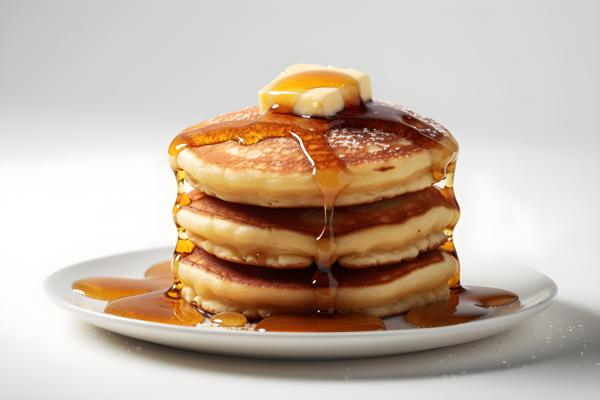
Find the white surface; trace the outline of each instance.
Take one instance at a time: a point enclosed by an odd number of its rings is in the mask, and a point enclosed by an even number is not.
[[[85,321],[104,329],[134,338],[183,349],[223,355],[284,359],[342,359],[391,355],[426,350],[470,342],[494,335],[518,324],[538,314],[547,308],[556,293],[556,285],[551,279],[531,269],[503,264],[498,266],[488,263],[486,267],[470,271],[461,278],[470,285],[497,287],[510,290],[519,296],[520,307],[498,307],[490,310],[490,314],[469,323],[436,328],[416,329],[407,324],[402,316],[384,319],[387,330],[376,332],[322,333],[307,333],[238,331],[209,326],[193,327],[178,326],[128,319],[104,313],[105,302],[94,300],[73,292],[71,284],[79,279],[98,276],[111,276],[141,278],[148,266],[153,265],[159,260],[167,259],[172,252],[172,248],[159,248],[111,256],[88,261],[64,268],[52,274],[45,282],[46,291],[56,303]]]
[[[519,397],[591,398],[598,394],[600,367],[600,266],[598,253],[600,129],[597,122],[600,105],[600,3],[596,1],[424,1],[406,2],[302,1],[285,7],[282,2],[232,4],[228,2],[157,2],[5,1],[0,2],[0,242],[3,275],[0,281],[0,398],[90,399],[132,395],[149,399],[222,398],[260,394],[262,398],[304,399],[325,396],[348,399],[402,397],[437,398],[459,393],[464,398],[504,399]],[[297,61],[356,67],[372,75],[375,98],[402,103],[447,125],[461,143],[456,188],[463,213],[456,233],[461,259],[475,269],[479,258],[532,266],[554,279],[561,290],[555,303],[541,316],[496,337],[458,347],[372,360],[320,362],[257,361],[176,351],[111,334],[82,323],[50,302],[42,291],[43,277],[64,266],[95,257],[174,243],[175,234],[169,214],[176,190],[165,156],[169,140],[180,129],[210,115],[256,102],[256,91],[284,67]]]

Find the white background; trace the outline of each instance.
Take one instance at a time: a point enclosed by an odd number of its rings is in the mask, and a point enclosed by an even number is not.
[[[0,281],[0,398],[105,398],[132,395],[163,399],[236,396],[301,398],[432,397],[459,395],[463,398],[597,396],[600,385],[600,266],[598,260],[600,146],[600,1],[402,1],[345,1],[286,2],[0,1],[0,236],[2,275]],[[169,213],[176,189],[166,159],[167,144],[180,129],[216,114],[256,103],[256,91],[287,65],[300,61],[358,68],[371,74],[376,98],[404,104],[449,126],[461,145],[456,190],[463,212],[456,236],[464,268],[486,268],[485,260],[498,259],[534,267],[552,277],[560,287],[557,301],[545,314],[505,334],[474,344],[404,356],[358,361],[326,362],[277,362],[219,357],[176,351],[110,334],[82,323],[51,304],[41,288],[44,277],[65,265],[100,256],[174,243],[175,234]]]

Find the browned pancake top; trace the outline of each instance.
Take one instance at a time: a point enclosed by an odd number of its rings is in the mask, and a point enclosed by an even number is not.
[[[283,270],[238,264],[222,260],[197,247],[193,252],[184,258],[181,262],[196,268],[201,268],[226,280],[246,285],[261,287],[272,287],[298,289],[313,287],[311,282],[316,271],[316,266],[303,269],[291,269]],[[417,259],[396,264],[365,269],[347,269],[335,264],[332,268],[333,274],[338,283],[339,287],[361,287],[382,284],[395,280],[416,270],[443,260],[443,251],[436,250],[421,254]]]
[[[449,158],[456,149],[456,143],[447,130],[431,120],[419,116],[415,113],[402,107],[373,101],[371,112],[359,117],[353,114],[353,110],[345,110],[337,114],[334,120],[326,120],[330,127],[325,135],[325,141],[335,156],[348,167],[366,163],[379,165],[387,161],[409,156],[417,152],[437,146],[442,141],[454,148],[447,153]],[[285,125],[292,133],[295,129],[309,131],[316,131],[321,128],[323,120],[300,117],[292,114],[275,114],[268,117],[269,121],[258,124],[256,128],[261,131],[254,134],[267,137],[251,146],[245,146],[235,141],[229,141],[188,148],[199,158],[208,164],[230,169],[235,169],[266,171],[278,173],[303,173],[312,171],[312,166],[296,139],[289,136],[277,137],[269,137],[268,130]],[[208,127],[212,130],[218,130],[219,126],[233,122],[237,125],[258,121],[261,117],[257,107],[251,107],[219,116],[191,127],[183,131],[181,135],[192,135]],[[383,173],[389,169],[380,169]]]
[[[270,208],[226,202],[217,198],[205,195],[197,190],[189,194],[192,202],[187,208],[200,213],[262,228],[269,228],[290,230],[316,235],[323,229],[323,210],[315,208]],[[342,207],[336,207],[333,220],[334,232],[338,235],[383,224],[397,224],[402,223],[411,218],[423,214],[432,208],[440,206],[456,209],[456,205],[443,196],[439,189],[430,187],[418,192],[408,193],[404,195],[370,204]]]

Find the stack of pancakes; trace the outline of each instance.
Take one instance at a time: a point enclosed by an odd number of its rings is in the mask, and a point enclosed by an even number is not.
[[[290,137],[267,138],[250,146],[231,141],[185,149],[171,158],[172,167],[185,171],[187,180],[194,189],[188,194],[191,202],[176,213],[176,221],[185,230],[196,249],[180,259],[177,274],[183,284],[182,297],[209,312],[236,311],[254,319],[277,313],[313,313],[318,306],[316,288],[313,281],[319,256],[318,236],[323,230],[323,196],[313,177],[313,166],[295,139]],[[326,137],[329,147],[343,163],[352,180],[336,197],[332,225],[335,241],[331,258],[331,270],[337,284],[334,308],[341,312],[362,312],[381,317],[402,313],[414,307],[446,299],[449,294],[448,282],[457,271],[458,263],[452,255],[438,248],[448,240],[444,230],[458,219],[458,207],[436,187],[435,166],[448,164],[454,155],[435,147],[425,147],[400,134],[364,128],[352,130],[332,129]],[[202,126],[224,122],[249,120],[258,117],[257,108],[249,108],[205,122]]]

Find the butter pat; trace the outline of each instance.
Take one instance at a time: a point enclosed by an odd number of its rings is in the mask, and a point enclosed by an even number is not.
[[[293,109],[293,113],[298,115],[321,116],[331,116],[342,110],[345,105],[345,100],[340,90],[335,88],[325,87],[308,90],[297,97]]]
[[[259,91],[259,103],[260,111],[264,113],[270,110],[274,112],[285,113],[291,113],[303,116],[326,117],[332,116],[349,106],[356,106],[363,102],[371,101],[372,97],[370,79],[367,74],[356,70],[309,64],[297,64],[289,67],[271,82]]]

